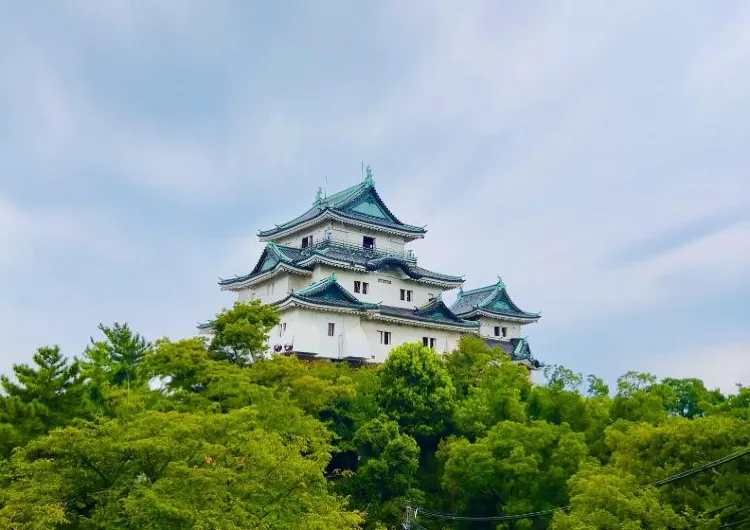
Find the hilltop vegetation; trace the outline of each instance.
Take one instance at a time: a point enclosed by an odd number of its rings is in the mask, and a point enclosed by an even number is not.
[[[305,530],[402,528],[406,505],[422,508],[413,528],[443,529],[548,528],[555,530],[719,528],[750,517],[750,455],[659,487],[650,484],[750,447],[750,389],[728,397],[694,379],[657,379],[651,375],[632,372],[620,377],[614,393],[596,376],[585,377],[562,367],[547,367],[547,384],[533,385],[526,370],[473,336],[464,337],[457,350],[444,358],[418,343],[394,348],[386,364],[375,368],[279,356],[262,360],[257,354],[278,317],[266,305],[238,305],[219,316],[214,339],[160,340],[152,344],[125,325],[100,326],[100,334],[77,359],[65,358],[57,347],[40,348],[29,365],[17,365],[0,383],[0,529],[252,529]],[[493,517],[549,510],[547,514],[511,522],[450,520],[435,514]]]

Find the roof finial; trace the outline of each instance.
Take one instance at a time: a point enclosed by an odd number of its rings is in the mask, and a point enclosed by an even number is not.
[[[313,204],[314,206],[319,204],[322,202],[322,198],[323,188],[319,186],[317,189],[315,200]]]
[[[333,281],[337,281],[336,275],[335,272],[332,272],[330,279]]]
[[[372,171],[370,166],[368,165],[366,168],[366,173],[364,182],[367,187],[373,187],[374,183]]]
[[[497,275],[498,280],[497,285],[496,283],[498,289],[502,289],[505,288],[505,285],[501,277],[501,276]]]

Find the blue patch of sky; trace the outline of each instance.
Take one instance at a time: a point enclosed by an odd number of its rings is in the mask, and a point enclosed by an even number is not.
[[[737,224],[750,221],[750,203],[730,210],[724,210],[703,218],[691,221],[673,230],[661,233],[643,240],[606,257],[602,265],[617,267],[648,260],[652,258],[683,246],[691,242],[721,231]]]

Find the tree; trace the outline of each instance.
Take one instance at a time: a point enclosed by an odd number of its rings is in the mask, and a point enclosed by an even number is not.
[[[689,418],[693,418],[699,416],[704,416],[717,405],[724,401],[724,397],[719,390],[708,391],[703,382],[697,379],[683,379],[665,378],[661,383],[672,390],[672,396],[666,404],[667,412]]]
[[[233,529],[237,528],[300,529],[358,528],[362,516],[346,509],[344,500],[329,493],[323,473],[329,455],[325,439],[294,436],[283,427],[259,419],[257,409],[250,407],[224,414],[161,412],[147,411],[127,419],[107,419],[97,422],[84,422],[53,432],[14,454],[0,492],[0,528],[94,528],[111,529],[127,527],[163,529],[198,528]]]
[[[370,526],[376,522],[386,522],[394,526],[402,516],[407,496],[412,499],[421,497],[421,492],[415,490],[420,450],[414,438],[399,432],[398,424],[384,416],[380,416],[364,424],[356,433],[353,442],[359,457],[359,466],[354,475],[340,486],[341,491],[350,493],[360,507],[367,509]]]
[[[504,421],[492,427],[485,436],[472,443],[465,439],[446,439],[442,443],[438,454],[443,461],[445,468],[441,483],[451,510],[478,516],[510,515],[548,509],[566,505],[568,500],[566,483],[569,477],[574,474],[588,454],[583,434],[574,432],[566,425],[557,426],[543,421],[536,421],[526,424]]]
[[[506,356],[502,356],[499,360],[495,360],[482,370],[468,390],[468,395],[456,405],[453,422],[458,431],[472,439],[486,434],[487,430],[502,421],[526,422],[526,416],[524,400],[528,399],[532,387],[527,368],[512,362]]]
[[[4,409],[0,415],[0,421],[3,417],[13,428],[4,427],[14,444],[31,439],[56,427],[63,426],[82,411],[82,400],[84,393],[83,383],[80,376],[80,365],[76,362],[69,362],[62,354],[58,346],[40,348],[33,356],[33,365],[17,364],[13,366],[15,381],[4,375],[0,376],[0,384],[5,394],[0,404]],[[8,451],[7,445],[3,450]]]
[[[140,379],[140,372],[141,364],[147,352],[151,346],[141,335],[132,331],[127,324],[120,324],[116,322],[111,328],[101,324],[97,327],[104,334],[104,340],[95,341],[92,337],[83,355],[82,372],[98,382],[114,385],[128,385],[137,383]]]
[[[455,403],[455,390],[442,358],[430,348],[418,343],[407,343],[393,349],[380,369],[377,399],[386,414],[395,419],[407,434],[433,436],[444,431],[450,419]]]
[[[678,515],[672,507],[662,501],[658,490],[652,487],[642,489],[632,474],[618,473],[613,470],[602,470],[598,466],[589,464],[570,480],[570,490],[571,494],[570,507],[567,511],[560,510],[555,513],[550,530],[639,530],[643,528],[666,529],[715,528],[718,526],[692,526],[695,522],[684,516]]]
[[[225,310],[218,314],[211,324],[213,335],[209,349],[214,359],[227,361],[242,366],[263,358],[264,353],[270,330],[279,323],[279,317],[274,307],[255,300],[247,303],[236,302],[233,308]]]

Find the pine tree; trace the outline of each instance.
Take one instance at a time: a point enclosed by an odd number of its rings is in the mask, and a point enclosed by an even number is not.
[[[91,343],[84,352],[83,373],[91,380],[97,383],[105,383],[111,385],[132,385],[140,382],[141,375],[141,364],[151,345],[139,334],[132,331],[127,324],[120,324],[116,322],[111,328],[100,324],[98,328],[105,336],[105,340],[98,340],[90,339]]]
[[[5,421],[12,426],[16,437],[23,440],[29,440],[54,428],[65,425],[81,412],[84,388],[80,372],[80,365],[76,362],[71,362],[63,356],[58,346],[39,348],[33,357],[33,365],[17,364],[13,366],[14,380],[4,375],[0,377],[0,383],[5,395],[0,405]]]

